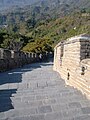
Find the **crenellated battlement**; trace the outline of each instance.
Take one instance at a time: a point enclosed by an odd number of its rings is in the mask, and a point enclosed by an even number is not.
[[[35,53],[31,53],[27,52],[27,53],[20,51],[14,51],[0,48],[0,72],[1,72],[11,69],[23,66],[23,65],[28,64],[35,62],[38,62],[44,59],[45,58],[47,58],[47,55],[46,54],[42,55],[39,55]]]

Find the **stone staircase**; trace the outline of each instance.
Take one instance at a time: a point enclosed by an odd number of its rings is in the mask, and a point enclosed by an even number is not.
[[[25,68],[18,69],[11,71],[8,72],[9,74],[12,73],[12,74],[15,73],[17,79],[17,74],[21,74],[21,76],[20,78],[22,79],[21,82],[17,83],[8,83],[1,85],[0,86],[0,120],[90,120],[90,102],[85,96],[81,94],[81,92],[74,88],[69,86],[66,86],[65,81],[60,78],[59,74],[53,71],[52,70],[52,63],[38,63],[27,66],[23,67]],[[6,84],[8,85],[8,89],[5,89],[5,87],[7,88]],[[6,72],[3,77],[8,73]],[[27,70],[26,72],[26,69],[29,69],[29,71]],[[20,73],[23,71],[23,74]],[[12,75],[12,79],[13,81],[13,77]]]

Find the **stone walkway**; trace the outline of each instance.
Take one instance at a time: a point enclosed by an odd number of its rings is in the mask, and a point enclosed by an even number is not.
[[[37,63],[25,66],[25,67],[9,71],[10,72],[0,73],[0,120],[90,120],[90,100],[88,100],[77,90],[72,87],[68,86],[65,85],[64,80],[61,79],[58,73],[54,72],[52,69],[52,62],[48,62],[50,63]]]

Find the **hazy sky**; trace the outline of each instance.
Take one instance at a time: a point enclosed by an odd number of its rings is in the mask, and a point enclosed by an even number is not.
[[[35,2],[39,1],[41,0],[0,0],[0,10],[1,10],[14,6],[12,5],[17,5],[21,7],[23,5],[29,5]]]

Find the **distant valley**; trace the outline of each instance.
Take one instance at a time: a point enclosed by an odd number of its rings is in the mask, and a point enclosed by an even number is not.
[[[54,46],[60,41],[72,36],[81,34],[86,33],[90,34],[90,0],[32,0],[34,1],[28,0],[0,0],[0,9],[2,9],[0,13],[0,47],[12,49],[13,47],[16,43],[20,44],[22,50],[25,51],[31,52],[40,53],[48,51],[53,51]]]

